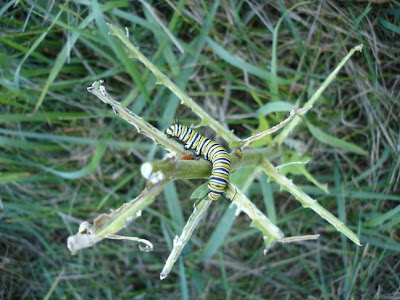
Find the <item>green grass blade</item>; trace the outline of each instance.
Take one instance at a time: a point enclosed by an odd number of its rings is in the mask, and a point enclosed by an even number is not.
[[[6,11],[17,2],[17,1],[18,0],[12,0],[5,4],[4,5],[0,10],[0,19]],[[19,0],[18,1],[19,2]]]
[[[230,230],[235,219],[234,217],[237,209],[236,205],[230,205],[230,206],[223,215],[214,230],[211,236],[202,250],[201,254],[198,261],[204,261],[211,258],[224,243],[225,245],[225,238]]]
[[[59,171],[49,167],[36,163],[31,162],[31,165],[36,167],[61,178],[70,180],[77,179],[84,177],[92,173],[99,164],[101,159],[103,156],[105,152],[106,148],[105,144],[100,144],[96,149],[95,153],[90,162],[90,163],[81,169],[76,171]]]
[[[230,53],[212,39],[206,36],[207,45],[213,50],[213,52],[226,62],[237,68],[241,70],[244,69],[249,73],[269,82],[271,81],[271,73],[252,64],[247,62],[243,61],[243,59],[236,55]],[[277,79],[277,83],[284,85],[289,84],[293,81],[292,80],[284,79]]]
[[[92,2],[93,15],[98,25],[103,38],[108,44],[112,49],[115,54],[122,63],[125,68],[127,73],[129,74],[131,78],[137,85],[139,89],[145,96],[148,102],[150,103],[150,96],[146,87],[142,79],[142,73],[139,69],[135,64],[133,60],[130,59],[128,53],[118,40],[114,37],[108,34],[109,29],[103,15],[99,4],[97,0]],[[112,2],[107,3],[111,4]]]
[[[179,277],[180,281],[181,299],[184,300],[188,300],[190,299],[189,295],[189,291],[188,284],[186,278],[185,265],[184,267],[183,259],[181,256],[179,259]]]
[[[352,143],[344,141],[340,139],[325,133],[316,127],[315,127],[308,121],[306,121],[307,126],[313,136],[319,141],[325,144],[347,151],[362,155],[367,155],[367,151]]]
[[[2,172],[0,175],[0,182],[1,184],[14,183],[24,179],[25,178],[30,176],[31,174],[27,172]]]
[[[185,223],[183,216],[183,214],[178,195],[174,182],[169,182],[166,186],[164,190],[164,194],[169,212],[172,219],[175,225],[174,229],[178,232],[182,231],[183,227],[184,227]]]
[[[341,193],[336,195],[336,199],[338,207],[338,216],[339,220],[346,224],[346,217],[345,202],[344,198],[343,193]],[[344,268],[348,269],[347,244],[347,239],[343,236],[341,236],[342,257],[343,261]],[[341,181],[341,174],[340,174],[338,165],[336,162],[334,170],[334,178],[335,188],[339,190],[345,190]]]
[[[24,138],[24,139],[28,138],[32,139],[50,141],[56,143],[63,143],[83,145],[88,145],[97,146],[102,143],[105,143],[105,145],[115,148],[125,149],[148,150],[153,147],[153,144],[142,142],[134,142],[115,140],[105,139],[107,140],[102,140],[98,138],[92,138],[58,135],[59,134],[44,133],[21,131],[17,131],[5,129],[0,129],[0,134],[9,135]],[[53,149],[59,149],[59,146],[39,143],[36,141],[32,142],[23,140],[11,139],[4,137],[0,136],[0,145],[3,144],[11,145],[17,147],[28,147],[33,148],[38,147],[44,150],[48,149],[50,151]]]
[[[282,101],[276,101],[274,102],[268,103],[264,105],[257,110],[257,114],[267,115],[271,113],[280,112],[286,112],[291,111],[295,104]]]
[[[39,37],[33,44],[27,52],[18,66],[15,72],[14,77],[14,84],[17,91],[21,90],[20,89],[19,84],[20,79],[19,77],[20,71],[22,66],[26,60],[37,48],[45,38],[50,31],[57,22],[61,15],[63,11],[61,9],[58,14],[55,17],[51,24],[46,30],[46,31],[42,33]]]
[[[94,18],[92,14],[89,14],[80,24],[75,32],[73,32],[70,38],[68,43],[66,43],[61,51],[58,55],[48,77],[40,95],[38,99],[32,114],[35,114],[41,105],[50,87],[55,80],[58,75],[63,67],[68,57],[70,50],[74,46],[80,35],[80,30],[86,28]]]
[[[262,191],[264,203],[266,207],[266,210],[268,218],[270,219],[272,223],[276,224],[277,220],[275,205],[275,203],[273,193],[271,189],[271,184],[267,181],[267,177],[266,174],[263,174],[260,183]]]
[[[397,26],[380,17],[378,20],[378,21],[381,25],[387,29],[392,31],[397,34],[400,34],[400,26]]]
[[[400,222],[400,205],[397,205],[396,207],[390,210],[389,210],[383,214],[379,215],[376,217],[364,223],[365,226],[374,227],[381,227],[384,223],[389,221],[393,219],[396,223]]]

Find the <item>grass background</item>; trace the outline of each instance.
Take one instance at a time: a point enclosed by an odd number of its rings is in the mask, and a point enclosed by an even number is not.
[[[87,299],[98,298],[239,299],[243,298],[298,299],[310,298],[341,299],[395,299],[400,297],[399,232],[400,125],[399,2],[311,1],[288,11],[297,1],[158,1],[148,2],[150,10],[138,1],[26,1],[7,1],[0,9],[0,200],[0,298],[8,299],[49,297]],[[155,246],[154,252],[142,254],[134,242],[105,241],[72,257],[66,246],[67,237],[76,232],[80,223],[119,206],[139,194],[146,184],[140,174],[141,162],[163,158],[164,152],[85,90],[94,80],[104,79],[108,92],[132,110],[162,130],[179,116],[181,122],[190,125],[199,122],[168,90],[155,84],[155,78],[138,62],[130,59],[116,38],[109,36],[106,22],[129,29],[130,38],[146,56],[213,116],[245,139],[261,126],[272,126],[283,120],[282,104],[304,103],[353,46],[363,43],[365,51],[352,57],[307,116],[308,122],[329,136],[324,140],[302,123],[282,147],[283,156],[299,149],[312,159],[306,167],[316,179],[330,187],[328,196],[302,176],[291,176],[295,182],[359,234],[363,247],[355,246],[312,211],[302,208],[296,200],[273,183],[265,184],[265,174],[254,182],[248,192],[250,199],[270,216],[275,208],[277,224],[287,236],[321,233],[317,241],[277,245],[264,257],[262,236],[249,226],[249,221],[243,214],[234,219],[227,217],[228,205],[222,200],[214,204],[180,260],[166,280],[160,282],[159,274],[168,255],[173,237],[179,233],[192,208],[191,193],[202,180],[172,183],[141,216],[121,233],[149,239]],[[363,155],[343,150],[332,137],[358,145],[369,154]],[[222,237],[222,229],[228,230],[223,246],[212,250],[213,243]],[[185,52],[180,52],[160,24],[168,28]],[[273,30],[286,12],[276,37],[276,52],[273,47]],[[202,128],[201,133],[217,139],[212,131]],[[278,78],[270,75],[276,60]],[[278,107],[265,106],[276,102]]]

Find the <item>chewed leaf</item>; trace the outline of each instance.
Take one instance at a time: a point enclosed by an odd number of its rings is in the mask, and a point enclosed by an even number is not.
[[[270,232],[265,229],[265,227],[257,220],[255,219],[251,221],[250,227],[258,228],[261,232],[262,232],[265,245],[264,252],[265,253],[270,249],[273,244],[277,242],[276,238],[272,237]]]
[[[263,235],[268,235],[269,233],[263,225],[262,227],[262,224],[256,219],[255,219],[251,221],[250,226],[251,227],[257,228],[261,231]]]
[[[288,151],[283,158],[284,165],[279,168],[284,176],[289,173],[295,175],[303,175],[311,182],[326,193],[329,193],[327,184],[321,184],[310,174],[306,168],[306,165],[310,158],[311,157],[305,156],[300,157],[295,151]]]
[[[287,151],[282,158],[282,165],[278,167],[283,175],[285,175],[289,173],[295,175],[303,175],[306,168],[305,167],[308,162],[311,158],[307,156],[301,156],[301,157],[294,151]]]
[[[306,120],[306,123],[308,128],[313,136],[319,141],[326,144],[330,145],[330,146],[339,148],[347,151],[356,153],[362,155],[367,155],[367,152],[363,149],[356,145],[352,143],[344,141],[340,139],[325,133],[316,127],[314,127],[311,123]]]

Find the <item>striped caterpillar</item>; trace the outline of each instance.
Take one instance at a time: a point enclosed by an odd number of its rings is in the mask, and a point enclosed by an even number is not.
[[[178,124],[173,124],[165,130],[165,132],[168,138],[174,137],[179,139],[180,142],[185,145],[185,149],[190,150],[195,150],[195,155],[198,156],[203,155],[205,159],[212,163],[212,170],[208,186],[209,191],[208,196],[209,200],[216,200],[220,196],[230,203],[232,200],[228,198],[223,194],[229,180],[230,172],[232,166],[230,158],[226,150],[222,146],[211,140],[205,137],[188,127],[177,123]]]

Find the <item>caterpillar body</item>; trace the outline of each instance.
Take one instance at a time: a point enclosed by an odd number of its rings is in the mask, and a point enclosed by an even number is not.
[[[226,150],[222,146],[211,140],[205,137],[188,127],[180,124],[173,124],[165,130],[165,132],[168,138],[174,137],[179,139],[180,142],[185,145],[185,149],[190,150],[194,150],[197,156],[203,155],[205,159],[212,163],[212,170],[208,186],[209,191],[207,196],[211,200],[216,200],[220,196],[224,197],[228,202],[232,201],[223,194],[223,193],[228,183],[232,166],[230,158]]]

